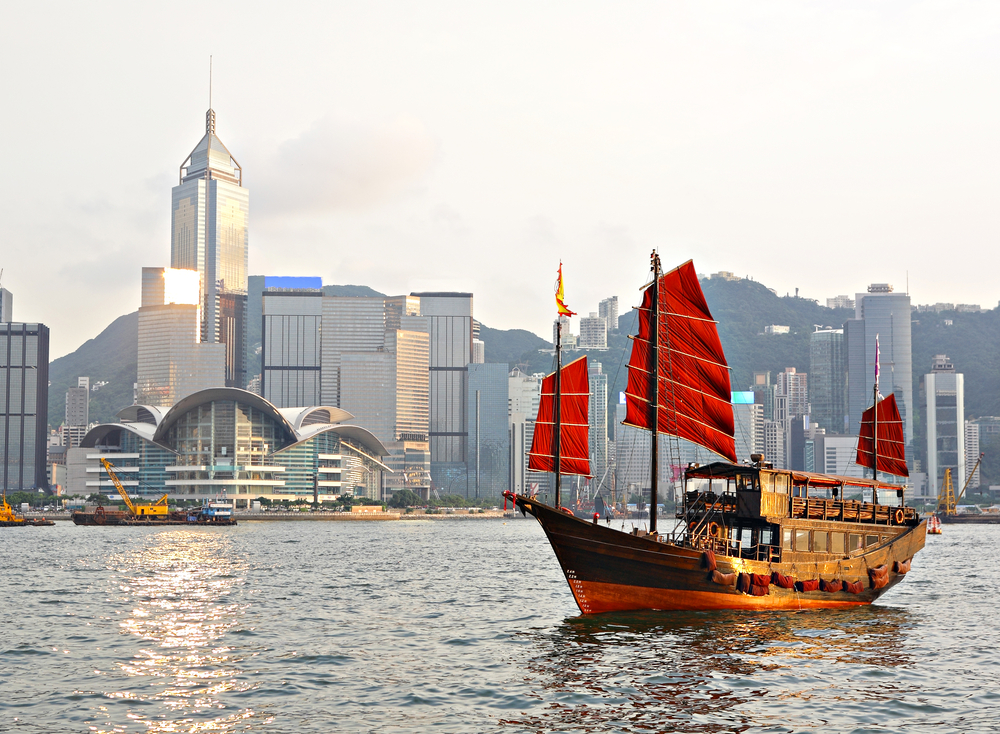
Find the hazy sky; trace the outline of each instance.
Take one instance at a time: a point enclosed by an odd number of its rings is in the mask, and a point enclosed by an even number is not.
[[[53,358],[67,353],[139,304],[140,267],[170,265],[170,193],[180,165],[203,134],[208,98],[208,57],[214,55],[214,99],[219,135],[241,164],[250,194],[250,273],[320,276],[328,283],[365,284],[390,294],[432,289],[473,291],[477,318],[489,326],[552,333],[554,271],[563,259],[568,305],[586,315],[604,297],[618,294],[623,312],[637,301],[653,246],[668,266],[693,258],[700,273],[732,270],[776,289],[818,299],[863,291],[870,282],[890,282],[920,303],[945,301],[997,306],[998,180],[1000,4],[951,2],[655,2],[187,3],[23,3],[6,6],[0,34],[3,164],[0,227],[1,284],[14,293],[14,318],[50,325]]]

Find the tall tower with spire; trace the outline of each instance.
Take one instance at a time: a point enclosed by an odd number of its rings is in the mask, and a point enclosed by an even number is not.
[[[225,386],[246,387],[244,348],[246,336],[248,274],[248,229],[249,191],[242,186],[242,168],[216,134],[216,115],[211,106],[206,114],[206,128],[204,136],[180,167],[179,184],[172,189],[171,238],[171,267],[198,270],[202,275],[201,309],[202,313],[201,341],[205,343],[221,343],[225,345]]]

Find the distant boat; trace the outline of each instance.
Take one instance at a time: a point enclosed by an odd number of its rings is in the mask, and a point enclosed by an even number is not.
[[[576,454],[563,466],[562,447],[579,444],[577,425],[561,426],[562,405],[561,385],[576,384],[570,372],[577,362],[561,368],[557,335],[557,371],[551,375],[552,403],[539,408],[539,421],[554,440],[533,446],[537,466],[555,473],[556,501],[554,508],[530,496],[505,493],[523,513],[530,513],[541,523],[582,614],[634,610],[792,609],[846,607],[871,603],[904,577],[915,554],[924,546],[926,526],[914,509],[903,505],[901,487],[878,481],[877,471],[905,474],[902,425],[893,395],[881,400],[876,379],[874,403],[863,419],[857,462],[874,469],[876,476],[867,479],[776,469],[757,453],[749,464],[737,464],[728,367],[718,334],[691,261],[663,274],[657,253],[652,253],[652,282],[645,288],[629,365],[625,423],[651,432],[651,492],[648,530],[620,531],[575,517],[560,505],[560,476],[566,470],[590,473]],[[664,534],[658,530],[658,434],[677,436],[711,450],[725,460],[702,465],[690,464],[684,473],[683,506],[677,511],[677,528]],[[845,498],[847,490],[871,494],[871,502]],[[897,494],[898,506],[879,503],[879,495]],[[561,274],[557,302],[562,310]],[[581,422],[574,406],[565,410]]]
[[[138,503],[133,501],[118,478],[113,465],[103,456],[100,461],[126,507],[126,511],[116,510],[109,510],[102,506],[87,510],[73,512],[71,518],[75,525],[94,526],[149,526],[203,524],[216,525],[235,525],[238,521],[233,517],[232,504],[224,499],[204,500],[199,508],[193,509],[170,510],[167,503],[168,497],[166,493],[153,503]]]
[[[44,518],[26,518],[22,515],[16,513],[6,501],[6,490],[4,489],[2,495],[2,500],[0,500],[0,527],[28,527],[53,526],[55,523]]]

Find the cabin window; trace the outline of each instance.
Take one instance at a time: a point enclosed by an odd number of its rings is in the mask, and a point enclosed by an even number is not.
[[[845,553],[845,533],[831,533],[830,538],[830,552],[841,555]]]
[[[773,532],[771,528],[763,528],[760,532],[760,544],[769,546],[773,544]]]
[[[788,528],[784,528],[782,532],[782,548],[785,550],[792,550],[792,530]]]
[[[809,551],[809,539],[810,531],[806,530],[795,530],[795,551],[800,552],[805,551]]]
[[[851,534],[849,537],[849,548],[852,553],[861,549],[861,544],[862,536],[858,534]]]
[[[772,475],[773,479],[773,492],[788,494],[788,483],[789,477],[786,475],[779,475]]]
[[[744,549],[751,547],[752,543],[752,528],[742,528],[739,530],[740,534],[740,547]]]
[[[879,535],[866,535],[865,542],[865,546],[868,547],[874,546],[879,544]]]
[[[814,531],[813,536],[813,551],[825,553],[828,552],[828,532]]]
[[[807,497],[807,489],[806,485],[795,485],[792,489],[792,497],[800,497],[804,498]]]

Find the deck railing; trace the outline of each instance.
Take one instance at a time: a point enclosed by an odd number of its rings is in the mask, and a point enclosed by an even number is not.
[[[789,497],[774,493],[764,493],[770,502],[765,509],[762,497],[761,516],[783,515],[787,517],[829,521],[840,521],[889,525],[909,525],[914,523],[918,516],[915,509],[908,507],[897,507],[860,501],[813,497]],[[730,517],[737,514],[736,495],[692,491],[686,493],[686,509],[677,515],[688,523],[695,522],[697,531],[702,531],[712,516]],[[787,503],[784,507],[774,506],[777,502]]]

